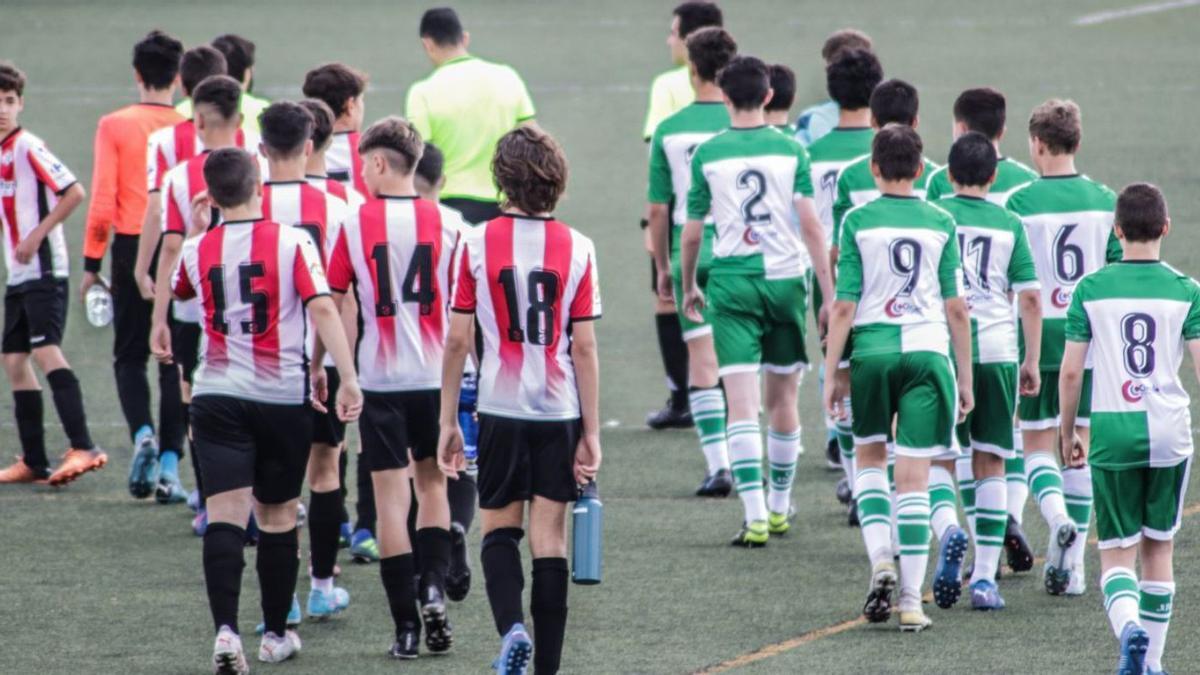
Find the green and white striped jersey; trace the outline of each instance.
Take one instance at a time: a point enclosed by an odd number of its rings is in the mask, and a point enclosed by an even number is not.
[[[1043,324],[1040,366],[1042,370],[1055,371],[1061,364],[1065,339],[1064,334],[1067,312],[1075,286],[1084,276],[1121,257],[1120,245],[1113,232],[1113,213],[1116,197],[1109,188],[1083,175],[1042,177],[1016,190],[1005,205],[1019,217],[1026,231],[1041,285]]]
[[[841,242],[840,228],[845,215],[851,208],[862,205],[879,197],[880,193],[870,170],[870,148],[866,154],[856,159],[842,169],[838,177],[836,196],[832,209],[833,227],[833,242]],[[914,183],[914,195],[921,199],[925,198],[929,177],[940,167],[925,157],[923,173]]]
[[[954,216],[963,271],[964,295],[970,310],[972,334],[972,356],[975,363],[1014,363],[1019,360],[1016,321],[1010,294],[1041,287],[1023,226],[1014,214],[988,200],[962,195],[953,195],[933,202]]]
[[[843,221],[836,288],[836,299],[858,302],[852,330],[853,357],[930,351],[949,355],[949,334],[943,301],[962,295],[962,275],[954,219],[947,211],[920,198],[885,195],[849,211]]]
[[[1008,157],[1000,157],[996,170],[996,179],[989,192],[987,200],[1003,207],[1012,192],[1039,177],[1035,171],[1027,166]],[[932,202],[955,193],[949,179],[948,166],[943,166],[934,172],[930,177],[928,184],[926,198]]]
[[[1084,277],[1075,288],[1067,316],[1065,336],[1069,341],[1090,343],[1090,352],[1094,359],[1092,386],[1090,465],[1106,469],[1174,466],[1194,454],[1188,396],[1178,374],[1187,341],[1200,339],[1200,284],[1161,261],[1119,261]]]
[[[681,229],[687,220],[687,199],[691,181],[691,158],[698,146],[729,126],[729,117],[725,105],[720,102],[694,102],[663,120],[656,128],[650,145],[648,202],[658,204],[672,204],[672,224]],[[672,241],[677,243],[678,237],[673,236]]]
[[[825,231],[827,246],[832,246],[834,228],[833,207],[837,194],[838,176],[843,169],[857,159],[870,153],[874,130],[868,127],[837,127],[811,144],[808,148],[811,164],[811,178],[815,194],[815,204],[818,216]]]
[[[761,126],[752,128],[730,128],[698,146],[692,159],[692,180],[687,202],[688,218],[699,220],[711,212],[716,230],[710,274],[733,273],[765,275],[766,279],[784,279],[804,276],[811,265],[800,234],[794,199],[812,196],[808,153],[796,140],[772,127]]]

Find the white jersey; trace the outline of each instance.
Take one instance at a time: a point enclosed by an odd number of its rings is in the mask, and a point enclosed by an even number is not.
[[[200,362],[194,376],[193,395],[221,395],[265,403],[303,405],[308,397],[308,377],[305,344],[307,321],[304,306],[311,298],[330,293],[319,254],[310,237],[299,229],[264,220],[252,221],[228,221],[202,235],[185,241],[172,285],[176,299],[197,299],[203,308]]]
[[[371,200],[348,217],[331,255],[329,274],[330,285],[336,292],[347,292],[353,287],[359,307],[360,332],[356,354],[361,387],[367,391],[384,392],[440,389],[442,361],[447,328],[451,264],[462,226],[449,210],[424,199],[408,197],[388,197]]]
[[[17,245],[33,231],[57,204],[59,196],[78,181],[72,172],[48,150],[42,140],[24,129],[18,128],[0,141],[0,220],[3,225],[4,253],[8,272],[7,285],[11,287],[41,279],[66,279],[68,275],[68,262],[62,224],[58,224],[46,234],[37,251],[28,263],[18,263],[14,254]]]
[[[164,179],[168,171],[178,165],[202,153],[205,149],[193,120],[189,119],[174,125],[156,130],[149,136],[147,146],[147,175],[148,193],[160,190]],[[247,149],[252,154],[257,155],[260,139],[254,132],[248,132],[239,128],[236,135],[236,147]]]
[[[479,375],[478,412],[533,421],[578,419],[581,414],[574,367],[570,354],[570,323],[600,318],[601,300],[592,241],[558,220],[505,215],[467,231],[461,245],[452,311],[475,314],[483,338],[484,352]]]
[[[359,132],[336,132],[332,135],[330,145],[325,155],[328,176],[337,179],[345,186],[348,191],[357,191],[366,199],[371,196],[362,176],[362,159],[358,152]]]

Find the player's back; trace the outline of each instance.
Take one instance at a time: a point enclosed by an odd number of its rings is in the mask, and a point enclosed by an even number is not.
[[[656,129],[652,140],[648,197],[651,203],[672,203],[671,220],[674,226],[683,227],[687,219],[687,197],[691,184],[691,159],[698,146],[729,127],[729,115],[723,103],[702,101],[692,103],[662,121]],[[678,237],[672,237],[673,246],[678,244]]]
[[[1003,206],[1014,191],[1039,177],[1033,169],[1010,157],[999,157],[996,168],[995,179],[986,198],[990,202]],[[954,190],[949,178],[948,164],[938,169],[929,177],[926,198],[932,202],[954,194]]]
[[[833,242],[840,242],[840,228],[845,215],[851,208],[863,205],[880,197],[880,193],[870,169],[871,156],[869,152],[842,168],[837,180],[837,192],[832,210],[833,222]],[[937,164],[923,157],[923,172],[914,182],[913,189],[914,196],[925,199],[929,177],[939,168]]]
[[[1089,341],[1093,362],[1091,421],[1092,437],[1089,460],[1095,466],[1111,469],[1173,466],[1192,454],[1192,441],[1189,397],[1178,376],[1187,341],[1200,339],[1200,284],[1160,260],[1119,261],[1084,277],[1076,287],[1066,330],[1067,340]]]
[[[593,242],[564,223],[553,219],[505,215],[465,233],[456,280],[454,311],[475,313],[483,338],[484,351],[479,374],[479,412],[531,420],[569,420],[579,418],[580,410],[570,349],[570,323],[600,318],[601,308]]]
[[[356,131],[333,132],[330,145],[325,154],[328,175],[342,183],[348,191],[356,191],[366,199],[369,195],[369,191],[362,176],[362,160],[358,150],[360,133]]]
[[[341,228],[348,214],[348,208],[345,201],[302,180],[292,181],[269,181],[263,185],[262,206],[263,218],[302,229],[308,233],[318,248],[322,261],[327,263]]]
[[[363,390],[379,392],[439,389],[441,385],[441,364],[447,327],[451,264],[460,233],[453,218],[443,216],[442,208],[433,202],[413,197],[387,197],[369,200],[347,218],[330,259],[330,284],[336,292],[347,292],[352,283],[359,307],[361,331],[356,355]]]
[[[187,119],[173,125],[156,130],[149,136],[147,144],[146,172],[149,192],[159,190],[163,179],[169,170],[205,151],[203,142],[200,138],[193,119]],[[253,154],[258,153],[259,137],[253,133],[239,128],[236,135],[236,147],[247,149]]]
[[[846,128],[835,128],[814,142],[808,147],[815,204],[819,218],[825,231],[827,242],[832,242],[833,230],[833,205],[836,199],[838,178],[841,171],[857,159],[870,153],[874,130],[868,127]]]

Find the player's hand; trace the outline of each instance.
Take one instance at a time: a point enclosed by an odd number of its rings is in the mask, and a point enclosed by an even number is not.
[[[706,301],[702,292],[697,287],[685,293],[682,305],[685,316],[690,320],[697,323],[704,323],[703,312],[706,306]]]
[[[186,237],[190,238],[207,232],[212,223],[212,210],[215,206],[211,199],[207,190],[203,190],[196,195],[192,200],[190,205],[192,213],[192,228],[186,233]]]
[[[14,251],[14,256],[19,264],[28,264],[35,256],[42,242],[42,237],[36,237],[31,234],[19,242]]]
[[[1068,434],[1060,434],[1060,456],[1064,466],[1070,468],[1081,468],[1085,466],[1087,462],[1087,449],[1076,432]]]
[[[457,479],[460,471],[466,470],[466,461],[463,453],[464,443],[462,432],[458,424],[441,424],[438,443],[438,466],[442,473],[449,478]]]
[[[362,412],[363,402],[363,395],[356,377],[342,379],[338,389],[336,407],[338,418],[342,421],[347,423],[356,421]]]
[[[822,304],[818,311],[817,322],[818,337],[823,344],[828,334],[830,312],[830,302],[827,300],[823,300]]]
[[[328,410],[324,403],[328,398],[328,382],[326,373],[324,367],[318,367],[313,369],[310,375],[311,394],[310,399],[311,404],[314,409],[321,413],[327,413]]]
[[[137,278],[137,283],[140,295],[146,300],[151,301],[155,299],[155,282],[152,276],[148,274],[144,274]]]
[[[82,278],[80,286],[80,299],[85,302],[88,290],[93,286],[99,284],[103,285],[103,284],[98,273],[94,272],[84,272]]]
[[[1041,383],[1040,369],[1036,363],[1023,362],[1020,367],[1019,376],[1019,395],[1027,397],[1032,397],[1039,394]]]
[[[964,422],[967,416],[974,408],[975,404],[972,386],[960,386],[958,388],[958,399],[959,405],[957,422],[960,423]]]
[[[166,321],[152,325],[150,336],[150,349],[155,359],[162,364],[171,364],[173,357],[170,330]]]
[[[669,270],[661,270],[657,270],[656,287],[658,298],[665,303],[674,303],[674,288],[672,278]]]
[[[574,472],[576,483],[582,485],[595,480],[601,464],[602,456],[600,437],[598,431],[582,436],[577,446],[575,455]]]
[[[824,409],[829,416],[836,420],[845,420],[848,416],[844,402],[849,390],[848,382],[849,376],[848,370],[836,369],[832,379],[827,375],[823,393],[824,397]]]
[[[644,226],[642,228],[644,246],[647,253],[653,255],[654,252],[653,241],[650,229]]]

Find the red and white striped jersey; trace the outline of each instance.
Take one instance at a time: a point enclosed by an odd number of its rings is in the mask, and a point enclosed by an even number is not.
[[[305,177],[309,184],[334,196],[346,203],[351,211],[355,211],[365,203],[365,197],[355,189],[348,190],[342,182],[329,176],[321,176],[309,174]]]
[[[15,257],[15,248],[33,230],[37,227],[56,205],[60,195],[78,181],[72,172],[48,150],[42,140],[24,129],[17,128],[0,141],[0,222],[4,230],[4,248],[6,267],[8,271],[7,285],[11,287],[30,281],[46,278],[68,278],[67,252],[61,223],[57,225],[44,237],[35,256],[27,264],[18,263]]]
[[[169,170],[201,153],[205,149],[196,129],[193,118],[158,130],[149,135],[147,146],[147,176],[148,192],[159,191],[166,174]],[[247,133],[239,127],[236,138],[236,146],[257,155],[260,139],[252,132]]]
[[[194,376],[193,395],[220,395],[274,404],[303,404],[307,399],[308,379],[305,339],[307,320],[304,305],[313,298],[330,292],[320,256],[310,237],[296,228],[265,220],[227,222],[185,242],[172,281],[176,299],[198,299],[203,309],[200,363]]]
[[[335,132],[332,136],[331,146],[326,150],[326,165],[329,176],[342,182],[347,189],[357,190],[364,198],[369,199],[370,195],[362,175],[362,160],[358,150],[360,134],[356,132]]]
[[[478,410],[482,413],[531,420],[570,420],[581,415],[570,348],[570,323],[596,319],[601,315],[600,291],[593,242],[575,230],[557,220],[505,215],[467,232],[460,247],[453,311],[475,314],[483,335],[484,353],[480,368]]]
[[[447,325],[451,268],[461,227],[436,203],[413,197],[388,197],[369,201],[347,219],[330,259],[329,283],[334,292],[347,292],[353,282],[359,309],[360,332],[356,356],[362,389],[376,392],[440,389],[441,369]]]
[[[310,235],[317,246],[323,262],[326,266],[339,232],[348,214],[348,207],[345,201],[304,181],[268,181],[263,185],[262,206],[263,218],[302,229]]]
[[[203,174],[203,166],[208,156],[207,152],[201,152],[167,171],[161,184],[161,194],[162,206],[161,212],[162,234],[172,233],[186,238],[192,227],[194,221],[191,204],[196,195],[208,188]],[[198,323],[201,319],[201,309],[198,302],[187,300],[176,300],[172,305],[172,314],[176,320],[191,323]],[[220,223],[220,211],[214,208],[210,227]]]

